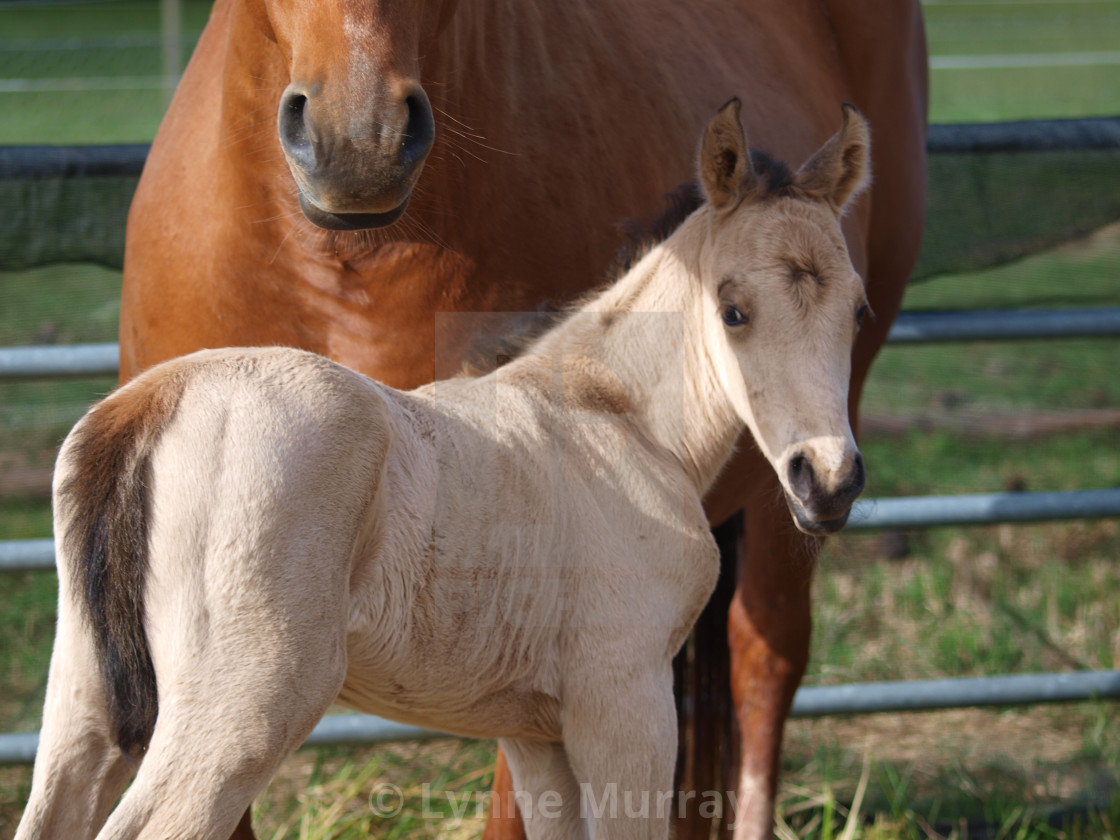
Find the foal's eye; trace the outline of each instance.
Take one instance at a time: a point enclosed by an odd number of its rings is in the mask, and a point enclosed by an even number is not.
[[[749,318],[736,307],[729,305],[725,305],[721,311],[721,317],[724,324],[731,327],[744,325],[748,322]]]

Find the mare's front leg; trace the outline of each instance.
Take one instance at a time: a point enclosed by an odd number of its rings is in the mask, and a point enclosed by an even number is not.
[[[230,840],[257,840],[252,828],[251,815],[251,804],[245,811],[241,819],[233,833],[230,837]]]
[[[785,721],[808,661],[811,628],[810,593],[813,571],[823,541],[800,533],[792,523],[773,471],[760,461],[753,474],[766,479],[745,510],[737,589],[728,616],[732,695],[740,733],[740,770],[734,828],[736,840],[754,840],[773,837],[774,810]]]

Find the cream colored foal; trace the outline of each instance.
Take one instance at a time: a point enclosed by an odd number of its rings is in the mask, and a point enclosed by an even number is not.
[[[226,838],[284,758],[303,741],[331,703],[468,736],[500,739],[511,764],[530,838],[667,838],[677,742],[670,663],[714,586],[719,561],[701,503],[745,426],[780,476],[795,523],[812,534],[841,528],[865,477],[847,419],[848,360],[865,305],[863,284],[851,266],[839,225],[843,209],[867,181],[869,146],[864,119],[845,108],[843,127],[795,174],[772,162],[752,165],[734,100],[712,120],[702,140],[698,169],[706,203],[614,285],[590,300],[511,363],[486,377],[449,380],[406,393],[378,384],[314,354],[282,348],[205,351],[157,366],[91,409],[65,440],[54,479],[60,594],[59,619],[32,793],[16,838]]]

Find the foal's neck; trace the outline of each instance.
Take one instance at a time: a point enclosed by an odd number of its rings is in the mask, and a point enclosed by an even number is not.
[[[628,274],[583,306],[529,350],[534,355],[552,357],[556,363],[563,357],[587,357],[596,361],[603,376],[615,377],[627,395],[630,422],[649,440],[676,460],[701,494],[705,493],[729,458],[743,426],[720,385],[704,328],[704,300],[699,273],[700,253],[707,221],[696,213],[665,242],[651,250]]]

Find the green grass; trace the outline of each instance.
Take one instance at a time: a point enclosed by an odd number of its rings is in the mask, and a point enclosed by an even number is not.
[[[1061,67],[967,70],[932,70],[930,84],[930,113],[932,122],[990,122],[1033,119],[1073,118],[1091,116],[1114,116],[1120,113],[1120,87],[1114,83],[1119,70],[1115,65],[1089,67]]]
[[[930,55],[957,55],[1112,51],[1118,48],[1117,34],[1120,30],[1120,2],[1079,2],[1075,0],[1051,0],[1051,2],[1014,3],[998,2],[926,2],[923,7]]]
[[[27,42],[46,41],[54,42],[76,38],[94,40],[124,38],[154,38],[160,35],[160,4],[151,0],[130,0],[126,2],[96,2],[52,3],[41,7],[19,4],[7,5],[0,3],[0,18],[3,22],[3,41],[23,44]],[[199,33],[207,20],[212,3],[207,0],[181,0],[184,33]]]
[[[3,272],[0,276],[3,284],[4,306],[0,310],[0,341],[5,345],[44,343],[84,343],[115,340],[119,318],[121,273],[91,265],[67,265],[63,271],[51,266],[20,272]]]
[[[1106,521],[927,531],[892,537],[890,560],[882,535],[849,535],[830,541],[815,587],[817,610],[808,684],[1120,667],[1120,522]],[[795,721],[789,726],[779,836],[809,838],[879,838],[977,837],[981,823],[1001,838],[1120,837],[1120,711],[1115,703]],[[1020,439],[995,434],[985,419],[995,414],[1120,408],[1115,339],[887,349],[878,363],[863,402],[868,415],[916,418],[932,428],[865,439],[870,496],[1120,487],[1120,447],[1115,428]],[[457,816],[443,790],[482,802],[489,784],[493,744],[446,740],[431,743],[303,752],[292,758],[255,810],[259,837],[478,837],[483,819],[473,807]],[[1111,227],[1084,241],[1001,267],[918,283],[908,291],[906,307],[927,309],[1120,305],[1120,227]],[[1120,2],[927,3],[927,25],[933,55],[1016,54],[1120,49]],[[932,119],[937,122],[1120,114],[1120,86],[1112,67],[932,71]],[[0,275],[0,345],[116,340],[120,273],[69,265]],[[0,93],[0,133],[0,143],[146,142],[153,136],[166,99],[162,90]],[[58,585],[51,573],[5,576],[0,594],[0,731],[29,730],[38,726]],[[113,384],[104,380],[0,384],[0,457],[18,450],[24,467],[49,463],[59,439],[88,403]],[[0,44],[158,35],[157,3],[55,4],[46,11],[0,5]],[[97,48],[80,51],[0,50],[0,79],[160,74],[159,49],[144,46],[122,53]],[[50,509],[44,499],[2,499],[0,503],[0,539],[50,536]],[[0,838],[10,837],[29,783],[27,769],[0,770]],[[399,818],[377,820],[368,806],[369,792],[386,783],[399,787],[407,800]],[[207,2],[187,2],[185,36],[193,39],[207,14]],[[977,223],[964,213],[944,239],[950,249]],[[857,808],[851,806],[866,768],[867,786]],[[1053,808],[1073,809],[1053,826],[1048,816]],[[1060,217],[1064,207],[1041,207]]]
[[[1000,2],[928,2],[923,5],[930,56],[953,56],[1044,54],[1082,52],[1115,52],[1120,46],[1120,2],[1078,2],[1074,0],[1055,0],[1051,2],[1010,3]],[[1120,114],[1120,86],[1116,85],[1117,65],[996,69],[934,69],[931,73],[931,117],[933,122],[989,121],[1113,115]]]
[[[1092,489],[1120,486],[1120,450],[1115,446],[1116,433],[1114,429],[1071,433],[1051,437],[1008,440],[991,431],[969,435],[937,430],[927,432],[913,429],[900,438],[889,436],[868,436],[861,446],[868,464],[868,497],[879,497],[963,493],[989,493],[1014,489],[1030,491]]]
[[[980,271],[941,276],[934,282],[920,282],[909,285],[904,300],[904,308],[909,310],[1022,308],[1033,309],[1057,306],[1083,307],[1120,305],[1120,283],[1116,280],[1120,265],[1120,225],[1112,224],[1083,239],[1015,261]]]
[[[0,696],[0,715],[4,732],[35,731],[39,725],[46,679],[45,663],[49,660],[50,647],[53,642],[57,600],[57,577],[51,572],[6,575],[4,582],[3,608],[0,612],[0,636],[6,641],[0,652],[0,678],[5,689]]]
[[[1120,572],[1113,561],[1120,551],[1120,530],[1114,521],[920,532],[908,535],[902,559],[868,564],[866,558],[881,555],[881,537],[849,535],[830,544],[817,585],[817,612],[809,683],[827,684],[887,680],[1113,668],[1120,651],[1115,633],[1120,624]]]
[[[57,600],[57,578],[54,572],[6,574],[0,580],[0,670],[0,732],[33,731],[39,725],[45,688],[46,667],[53,642]],[[44,500],[0,498],[0,540],[40,538],[51,535],[51,516],[49,503]]]
[[[122,89],[59,91],[30,90],[0,91],[0,113],[20,115],[18,119],[0,119],[0,144],[132,143],[152,140],[171,93],[166,89],[137,86],[134,77],[157,78],[163,74],[163,55],[160,43],[160,3],[135,1],[127,2],[53,4],[44,9],[31,6],[0,6],[0,80],[30,80],[41,83],[46,79],[102,80],[120,76]],[[205,0],[182,0],[181,48],[184,62],[207,20],[211,4]],[[85,46],[66,49],[66,41],[77,41]]]
[[[88,92],[0,93],[0,108],[5,113],[28,113],[18,121],[0,123],[0,143],[9,145],[32,144],[130,143],[149,142],[154,136],[169,98],[165,90],[146,90],[96,91],[95,108],[90,108],[92,95]],[[72,115],[63,129],[59,130],[60,115]]]
[[[1071,410],[1120,407],[1120,379],[1113,374],[1120,349],[1117,339],[1061,339],[1024,345],[1021,341],[887,347],[878,359],[862,400],[864,414],[919,416],[957,411]],[[1085,240],[984,271],[942,277],[911,285],[904,301],[905,310],[1032,309],[1070,307],[1120,306],[1120,225],[1112,225]]]

